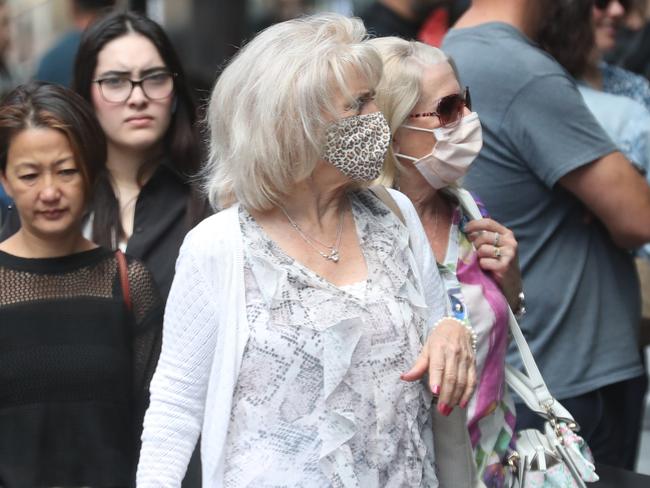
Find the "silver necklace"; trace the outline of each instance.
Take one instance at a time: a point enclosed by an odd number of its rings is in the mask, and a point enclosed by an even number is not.
[[[339,221],[337,229],[337,233],[335,241],[333,245],[328,245],[313,237],[306,234],[297,223],[292,218],[287,211],[281,204],[279,207],[287,218],[290,224],[307,244],[315,250],[322,257],[337,264],[340,259],[340,255],[339,250],[342,236],[343,224],[343,207],[342,205],[339,214]],[[317,244],[329,250],[328,253],[323,252],[315,245]]]

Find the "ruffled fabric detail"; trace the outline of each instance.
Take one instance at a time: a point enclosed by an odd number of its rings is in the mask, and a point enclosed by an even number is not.
[[[341,321],[360,316],[364,305],[360,300],[317,275],[289,256],[272,241],[268,239],[253,218],[244,210],[246,219],[250,224],[256,235],[248,247],[251,259],[256,262],[253,271],[261,292],[271,309],[271,320],[277,324],[312,327],[316,330],[323,331]],[[350,194],[350,200],[368,270],[366,296],[369,282],[384,293],[369,298],[381,302],[387,294],[391,293],[409,302],[423,319],[428,319],[427,307],[423,294],[419,292],[417,280],[412,270],[413,260],[409,245],[408,230],[391,211],[387,209],[368,191]],[[336,313],[332,313],[333,306]]]
[[[398,376],[412,365],[421,349],[428,316],[425,300],[412,268],[413,259],[409,246],[408,232],[399,219],[370,193],[365,191],[351,194],[350,201],[368,271],[364,297],[357,297],[331,284],[284,253],[273,241],[269,240],[248,213],[242,210],[243,232],[250,266],[261,295],[267,304],[269,323],[281,326],[314,330],[322,345],[321,371],[308,374],[322,374],[322,412],[310,412],[310,416],[318,418],[317,428],[320,445],[318,464],[325,477],[334,487],[395,486],[437,486],[434,471],[430,414],[431,396],[422,383],[405,383]]]

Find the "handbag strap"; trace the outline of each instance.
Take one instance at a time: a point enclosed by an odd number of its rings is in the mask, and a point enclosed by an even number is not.
[[[130,293],[130,289],[128,277],[127,263],[126,258],[123,252],[118,249],[115,253],[116,258],[117,262],[120,279],[121,287],[124,301],[128,310],[132,312],[132,303]]]
[[[524,366],[526,372],[519,371],[510,365],[506,365],[505,374],[507,383],[532,411],[545,418],[553,416],[566,422],[576,423],[569,411],[560,404],[551,394],[545,382],[519,325],[509,305],[508,312],[509,328]],[[458,188],[449,189],[458,199],[464,209],[472,219],[481,219],[482,215],[472,195],[466,190]]]

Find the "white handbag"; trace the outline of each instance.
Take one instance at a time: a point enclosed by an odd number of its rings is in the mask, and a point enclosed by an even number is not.
[[[579,427],[570,413],[560,402],[553,398],[541,374],[523,334],[513,313],[509,309],[509,329],[522,359],[526,374],[506,364],[505,374],[507,384],[524,402],[533,411],[546,420],[544,432],[534,429],[528,429],[517,432],[516,451],[509,456],[508,463],[512,471],[511,487],[516,488],[570,488],[575,487],[586,488],[586,482],[598,481],[591,453],[585,441],[577,435]],[[453,189],[454,194],[471,217],[478,219],[482,217],[479,209],[470,193],[461,189]]]
[[[553,487],[562,488],[586,488],[586,482],[594,482],[598,480],[592,455],[585,441],[577,434],[579,427],[568,410],[552,397],[541,375],[514,315],[510,312],[510,329],[523,361],[527,374],[506,365],[506,380],[509,386],[526,404],[533,411],[546,420],[543,433],[536,429],[527,429],[517,432],[516,451],[511,454],[508,461],[513,473],[511,486],[521,488]]]

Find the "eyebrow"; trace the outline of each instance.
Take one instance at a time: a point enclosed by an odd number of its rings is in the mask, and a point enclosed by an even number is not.
[[[42,166],[42,164],[28,161],[24,161],[17,163],[17,169],[26,168],[38,168]],[[54,167],[60,166],[70,161],[70,160],[74,160],[74,157],[71,155],[60,159],[54,162],[53,165]]]
[[[358,99],[364,98],[373,97],[376,95],[376,91],[374,89],[372,90],[365,90],[361,92],[356,94],[355,97]]]
[[[114,76],[121,77],[131,76],[132,71],[122,70],[112,70],[101,73],[97,78],[98,79]],[[144,77],[150,74],[160,72],[170,72],[167,68],[163,66],[158,66],[145,69],[140,72],[140,76]]]

